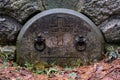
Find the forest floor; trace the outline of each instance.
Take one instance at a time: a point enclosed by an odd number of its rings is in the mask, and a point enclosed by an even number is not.
[[[26,64],[26,67],[21,67],[14,62],[12,61],[3,61],[1,58],[0,61],[0,80],[120,80],[120,60],[117,60],[119,59],[113,61],[109,63],[105,63],[105,61],[103,60],[97,63],[92,64],[88,66],[84,66],[71,68],[63,68],[59,66],[55,66],[55,65],[51,67],[47,68],[43,69],[45,70],[40,70],[32,71],[31,66],[30,64]]]

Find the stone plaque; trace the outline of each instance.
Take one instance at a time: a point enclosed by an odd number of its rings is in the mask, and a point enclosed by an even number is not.
[[[44,62],[50,64],[54,63],[60,65],[60,66],[71,65],[73,66],[76,65],[76,62],[82,62],[82,64],[85,64],[95,60],[99,60],[103,51],[103,41],[104,43],[103,37],[100,32],[98,28],[94,25],[92,21],[91,21],[86,17],[80,13],[77,12],[72,10],[66,9],[51,9],[38,14],[28,21],[23,27],[18,37],[17,46],[17,62],[21,64],[25,63],[27,61],[31,63],[33,63],[36,61]]]

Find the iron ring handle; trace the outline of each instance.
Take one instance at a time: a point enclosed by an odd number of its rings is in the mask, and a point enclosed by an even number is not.
[[[41,38],[36,38],[34,41],[34,47],[36,50],[41,52],[44,51],[45,47],[46,48],[45,40],[44,40],[40,37]]]
[[[77,51],[81,52],[85,50],[86,50],[86,39],[84,37],[80,36],[76,38],[75,41],[75,48]]]

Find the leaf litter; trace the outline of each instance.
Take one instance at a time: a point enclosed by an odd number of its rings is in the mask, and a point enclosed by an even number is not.
[[[59,66],[55,66],[55,65],[51,67],[44,70],[43,73],[34,74],[36,73],[34,73],[30,70],[25,67],[21,67],[17,65],[13,62],[12,61],[4,62],[3,62],[1,58],[0,61],[0,80],[120,80],[120,60],[118,59],[115,60],[109,63],[107,63],[103,60],[97,63],[92,64],[87,66],[83,66],[71,68],[63,68]]]

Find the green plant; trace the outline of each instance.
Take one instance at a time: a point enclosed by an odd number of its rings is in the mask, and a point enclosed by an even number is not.
[[[107,49],[107,51],[112,52],[110,51],[115,51],[115,48],[113,46],[109,46]]]
[[[9,67],[8,62],[6,62],[4,61],[2,66],[0,66],[0,68],[8,68]]]
[[[9,59],[10,53],[6,52],[2,53],[1,51],[0,56],[3,61],[8,61]]]
[[[41,74],[45,74],[45,71],[43,70],[33,70],[33,73],[36,75]]]
[[[75,63],[74,64],[74,65],[79,67],[80,66],[82,65],[82,61],[78,59],[77,59]]]
[[[55,68],[51,68],[53,67],[49,68],[45,68],[44,70],[33,70],[33,71],[36,75],[41,74],[46,74],[48,77],[51,73],[55,73],[59,71]]]
[[[113,46],[109,46],[107,49],[107,51],[105,55],[106,59],[105,62],[110,62],[116,59],[119,59],[119,55],[120,57],[119,53],[119,49],[120,47],[118,45],[116,48]]]
[[[69,77],[73,79],[74,79],[78,76],[77,75],[75,72],[71,72],[70,74],[69,72]]]
[[[46,69],[45,68],[45,72],[47,75],[51,75],[49,74],[57,72],[59,71],[55,68],[51,68],[53,67]]]
[[[19,65],[15,62],[13,62],[13,66],[17,66]]]
[[[27,62],[26,61],[25,66],[28,70],[32,70],[34,65]]]
[[[72,70],[72,68],[68,66],[67,66],[63,69],[67,71],[68,70]]]

